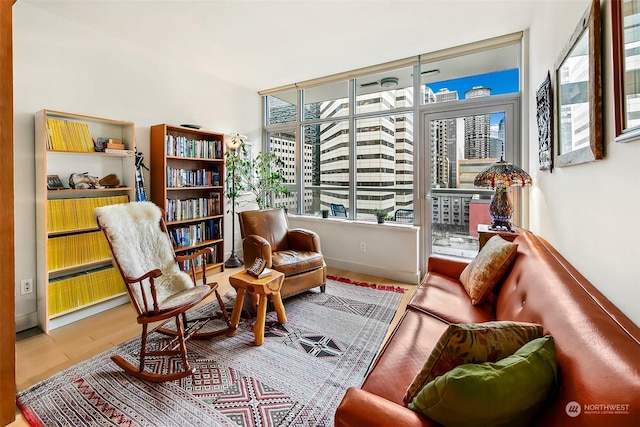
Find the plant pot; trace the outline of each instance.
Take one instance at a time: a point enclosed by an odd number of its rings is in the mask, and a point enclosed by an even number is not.
[[[328,218],[329,214],[329,210],[324,209],[326,210],[321,210],[322,218]]]
[[[385,220],[385,218],[383,217],[377,217],[377,223],[379,224],[383,224]]]

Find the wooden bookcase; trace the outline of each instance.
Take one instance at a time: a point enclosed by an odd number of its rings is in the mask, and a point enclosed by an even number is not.
[[[128,298],[122,279],[112,264],[110,251],[104,237],[97,227],[93,214],[95,206],[133,201],[135,196],[135,134],[134,123],[50,110],[41,110],[35,116],[36,200],[36,230],[37,242],[36,253],[37,263],[36,286],[39,324],[45,332],[127,302]],[[114,188],[70,189],[69,176],[73,173],[84,173],[101,178],[114,173],[120,182],[120,186]],[[97,138],[120,139],[127,150],[116,153],[95,152],[93,146]],[[52,175],[57,175],[66,189],[48,189],[48,177]]]
[[[150,175],[151,179],[151,200],[165,211],[167,227],[177,254],[187,254],[204,247],[211,247],[214,251],[211,259],[207,260],[207,274],[224,271],[224,233],[224,134],[165,124],[159,124],[151,127],[150,141],[151,151]],[[181,266],[184,270],[189,266]]]

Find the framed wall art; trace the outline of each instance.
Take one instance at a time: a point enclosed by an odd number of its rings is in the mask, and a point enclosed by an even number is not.
[[[556,97],[555,107],[556,125],[556,149],[555,166],[562,167],[603,159],[602,102],[601,43],[601,33],[600,4],[599,0],[593,0],[591,7],[585,12],[567,45],[558,59],[555,67]]]
[[[539,166],[540,170],[547,170],[552,171],[553,163],[553,101],[551,85],[551,77],[549,71],[547,77],[536,92],[537,114],[539,153]]]
[[[640,30],[640,0],[611,0],[612,24],[614,100],[616,141],[623,142],[640,138],[640,64],[637,60],[636,46],[639,40]]]

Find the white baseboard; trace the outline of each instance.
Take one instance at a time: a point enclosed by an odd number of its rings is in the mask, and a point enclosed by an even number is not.
[[[16,332],[24,331],[25,330],[38,326],[38,319],[37,312],[32,312],[34,313],[29,313],[24,315],[16,316],[15,321]]]
[[[340,269],[391,279],[406,283],[419,285],[420,281],[420,276],[418,272],[400,271],[357,263],[336,259],[328,258],[324,257],[326,265],[335,268]]]

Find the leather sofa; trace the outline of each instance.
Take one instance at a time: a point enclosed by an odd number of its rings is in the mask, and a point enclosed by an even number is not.
[[[321,251],[320,240],[315,232],[299,228],[289,229],[286,215],[282,209],[267,209],[262,210],[244,211],[239,213],[239,220],[241,235],[243,239],[243,256],[245,266],[251,266],[256,257],[261,257],[267,261],[267,268],[272,268],[285,274],[285,278],[280,292],[283,299],[319,286],[324,293],[326,282],[327,268]]]
[[[495,291],[493,301],[474,307],[458,279],[467,263],[433,256],[429,259],[427,274],[411,299],[400,321],[374,362],[361,388],[349,388],[335,414],[335,426],[432,426],[438,424],[403,405],[403,396],[448,325],[454,323],[477,323],[495,320],[508,320],[543,324],[545,334],[553,335],[557,352],[558,390],[535,417],[535,424],[542,426],[640,426],[640,329],[607,299],[572,266],[545,240],[527,231],[514,239],[518,244],[517,255],[511,268]]]

